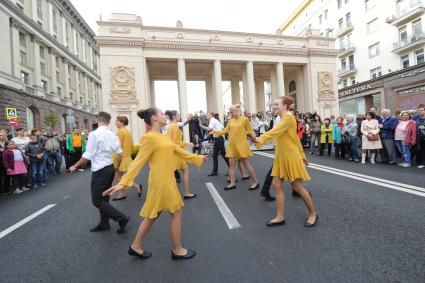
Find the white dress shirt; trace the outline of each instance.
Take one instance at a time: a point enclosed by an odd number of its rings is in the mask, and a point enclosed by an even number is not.
[[[104,126],[99,126],[97,129],[89,134],[86,150],[83,155],[83,158],[91,160],[91,171],[95,172],[113,164],[112,153],[114,152],[118,154],[122,153],[122,151],[118,137],[108,127]]]
[[[223,130],[223,127],[219,121],[213,117],[210,120],[208,127],[209,128],[214,131],[221,130]]]

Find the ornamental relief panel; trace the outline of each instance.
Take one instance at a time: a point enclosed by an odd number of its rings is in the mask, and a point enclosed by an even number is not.
[[[116,66],[110,68],[110,73],[111,77],[110,78],[111,90],[110,95],[112,100],[132,100],[136,99],[135,76],[134,67],[124,66]]]
[[[317,72],[318,76],[318,91],[319,97],[324,98],[329,98],[334,97],[335,93],[333,85],[333,76],[331,72],[324,71],[322,72]]]

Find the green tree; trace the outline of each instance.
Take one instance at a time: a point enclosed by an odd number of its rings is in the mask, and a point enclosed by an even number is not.
[[[56,128],[56,127],[59,123],[59,117],[53,113],[48,114],[50,115],[45,116],[44,121],[45,124],[52,129]]]

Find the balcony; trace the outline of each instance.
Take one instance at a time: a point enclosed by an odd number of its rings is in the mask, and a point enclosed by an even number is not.
[[[398,27],[424,14],[425,10],[424,4],[420,1],[418,2],[410,5],[403,9],[398,8],[398,11],[396,15],[392,15],[386,19],[386,23],[388,23]]]
[[[354,28],[352,24],[351,23],[347,23],[345,27],[341,27],[340,29],[336,35],[336,37],[342,37],[349,33],[349,32],[353,31]]]
[[[355,52],[356,48],[353,44],[349,44],[351,45],[341,47],[340,50],[339,54],[338,55],[339,58],[343,58],[348,56]]]
[[[414,48],[418,46],[423,45],[425,44],[425,33],[418,33],[418,34],[410,36],[405,39],[398,41],[393,44],[393,48],[392,52],[397,53],[401,53]]]
[[[342,69],[338,70],[338,77],[340,78],[347,77],[351,75],[356,73],[357,71],[357,69],[355,65],[354,64],[350,64],[349,67],[346,67]]]

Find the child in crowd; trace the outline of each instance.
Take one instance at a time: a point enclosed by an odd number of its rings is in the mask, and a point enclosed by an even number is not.
[[[13,191],[14,194],[19,194],[23,192],[30,190],[25,187],[27,176],[27,164],[24,155],[20,149],[15,149],[15,143],[12,141],[6,141],[5,144],[6,148],[3,153],[2,156],[3,165],[6,170],[7,174],[11,177],[12,181]]]
[[[27,146],[25,150],[26,155],[30,158],[31,173],[33,189],[37,189],[41,186],[47,186],[44,182],[44,157],[45,153],[44,144],[38,137],[36,134],[30,134],[30,142]]]

